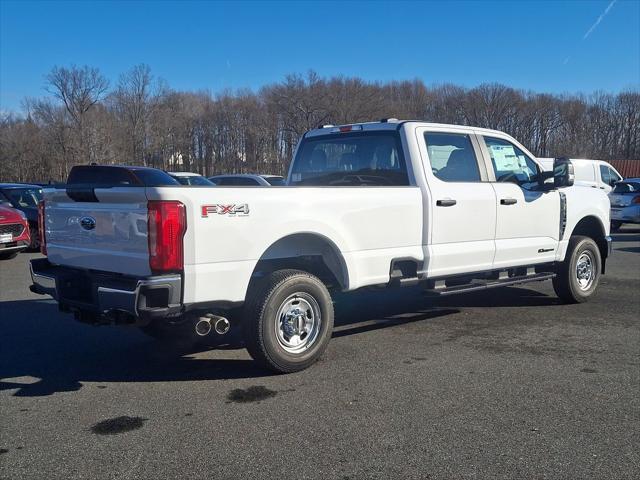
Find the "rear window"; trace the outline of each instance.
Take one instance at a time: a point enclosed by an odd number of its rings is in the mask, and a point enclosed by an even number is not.
[[[251,178],[245,177],[224,177],[220,178],[216,178],[213,180],[216,185],[225,186],[254,186],[259,185],[257,181]]]
[[[403,186],[409,184],[406,166],[398,133],[394,131],[380,131],[330,135],[305,139],[300,146],[292,168],[289,185],[328,186]]]
[[[632,182],[620,182],[615,185],[612,191],[614,193],[635,193],[640,192],[640,183]]]
[[[179,183],[164,171],[158,169],[148,168],[143,169],[111,166],[76,166],[72,168],[67,181],[67,185],[110,186],[166,186],[179,185]]]
[[[281,177],[266,177],[265,179],[270,185],[275,186],[282,186],[286,185],[286,184],[285,180]]]
[[[14,188],[6,190],[5,194],[14,206],[25,208],[26,207],[37,207],[38,203],[42,198],[42,189],[38,188]]]

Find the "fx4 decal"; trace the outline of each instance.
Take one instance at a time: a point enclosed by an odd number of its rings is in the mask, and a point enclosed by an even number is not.
[[[234,216],[245,216],[249,215],[249,208],[248,204],[232,204],[228,205],[218,204],[211,205],[202,205],[201,209],[201,213],[202,217],[207,218],[211,214],[225,215]]]

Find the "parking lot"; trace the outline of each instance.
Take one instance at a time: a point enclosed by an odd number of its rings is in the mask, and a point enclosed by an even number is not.
[[[51,299],[29,293],[28,259],[38,254],[23,254],[0,265],[0,477],[5,478],[326,478],[346,479],[391,478],[441,479],[458,478],[637,478],[640,457],[640,229],[625,228],[614,237],[614,253],[595,300],[583,305],[561,305],[548,282],[432,300],[416,289],[357,292],[336,297],[336,331],[323,361],[306,371],[281,377],[255,368],[245,350],[200,351],[187,354],[168,351],[131,327],[88,327],[59,312]]]

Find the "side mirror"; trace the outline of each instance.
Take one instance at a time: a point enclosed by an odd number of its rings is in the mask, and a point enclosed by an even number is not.
[[[554,162],[553,174],[554,180],[554,184],[555,188],[566,187],[573,186],[575,178],[573,165],[569,159],[564,157],[562,158],[556,158]]]

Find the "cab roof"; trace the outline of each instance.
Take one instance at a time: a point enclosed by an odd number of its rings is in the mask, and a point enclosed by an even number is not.
[[[398,130],[405,124],[415,124],[419,126],[436,129],[441,128],[453,128],[482,133],[489,134],[509,135],[504,132],[478,127],[463,125],[436,123],[427,122],[419,120],[400,120],[392,118],[377,121],[347,124],[343,125],[323,125],[315,129],[310,130],[304,134],[305,137],[312,137],[331,134],[364,131],[373,131]]]

